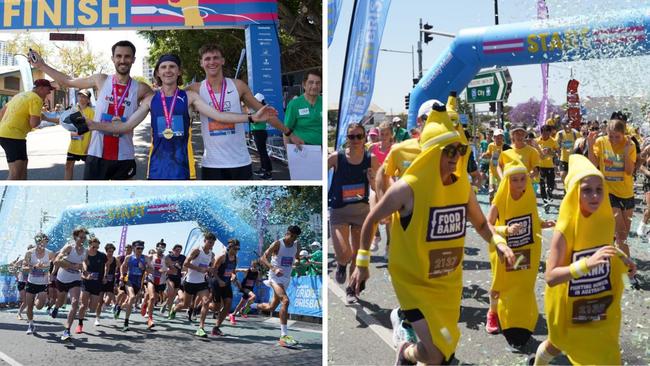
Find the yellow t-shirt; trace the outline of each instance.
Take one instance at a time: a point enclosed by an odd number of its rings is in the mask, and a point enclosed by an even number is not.
[[[0,124],[0,137],[8,138],[12,139],[25,140],[27,135],[32,129],[29,123],[30,116],[36,116],[40,117],[43,104],[43,100],[33,91],[28,91],[16,95],[7,103],[7,108]]]
[[[610,193],[620,198],[630,198],[634,196],[634,188],[633,177],[624,172],[624,163],[625,159],[624,152],[625,143],[629,137],[625,137],[626,140],[621,145],[613,146],[610,142],[608,136],[602,136],[597,139],[594,146],[594,154],[598,157],[599,168],[605,177],[606,184]],[[632,161],[636,163],[636,151],[633,145],[629,150]]]
[[[553,159],[555,152],[559,150],[559,146],[554,139],[549,137],[547,140],[543,140],[540,136],[537,141],[542,152],[540,157],[541,159],[538,167],[545,168],[554,168],[554,164]]]
[[[384,164],[384,169],[385,175],[392,177],[401,177],[417,156],[421,150],[418,139],[412,138],[413,139],[408,139],[400,143],[393,145],[383,164]]]
[[[519,149],[513,146],[510,150],[505,151],[500,155],[499,160],[499,164],[502,169],[509,162],[516,158],[520,160],[526,167],[529,172],[533,170],[534,168],[539,166],[540,160],[540,156],[538,150],[528,145],[525,145],[523,148]]]
[[[503,148],[503,144],[500,146],[493,142],[488,145],[487,151],[487,155],[490,160],[489,167],[489,172],[490,176],[494,177],[498,177],[497,168],[499,161],[500,155]]]
[[[87,151],[90,141],[92,133],[88,132],[80,136],[75,136],[71,135],[71,140],[69,146],[68,153],[83,156],[87,155]],[[82,112],[83,116],[88,120],[93,120],[95,112],[92,107],[86,107]]]
[[[573,149],[576,140],[579,135],[577,131],[572,129],[568,134],[565,130],[558,131],[556,135],[556,140],[558,144],[561,144],[560,149],[561,147],[560,161],[564,162],[568,162],[569,157]]]

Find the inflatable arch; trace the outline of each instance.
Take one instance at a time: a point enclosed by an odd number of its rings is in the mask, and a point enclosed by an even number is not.
[[[240,242],[241,249],[238,255],[238,267],[245,266],[258,257],[259,248],[256,229],[248,223],[216,196],[207,197],[194,194],[185,194],[176,196],[167,196],[163,198],[118,200],[106,202],[71,206],[64,210],[59,218],[48,227],[45,231],[50,238],[48,249],[57,251],[68,242],[75,227],[82,226],[89,228],[116,227],[131,225],[153,224],[186,221],[196,221],[200,227],[215,234],[219,242],[225,244],[229,238],[237,238]],[[203,243],[202,236],[199,230],[194,230],[188,238],[187,246],[183,243],[185,256],[189,253],[191,249]],[[214,252],[219,253],[221,248],[215,244]],[[100,237],[103,243],[108,242]]]
[[[411,91],[408,115],[408,129],[415,127],[419,105],[430,99],[446,100],[450,91],[462,91],[482,67],[509,66],[573,61],[604,58],[615,58],[646,55],[650,55],[650,8],[644,8],[599,14],[597,22],[583,16],[534,21],[461,30],[450,46],[441,54],[426,74]]]

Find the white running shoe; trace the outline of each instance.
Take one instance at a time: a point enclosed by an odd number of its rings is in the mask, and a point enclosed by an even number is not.
[[[646,225],[642,222],[640,222],[638,228],[637,227],[636,233],[638,237],[642,237],[647,233],[646,230]]]
[[[390,318],[393,330],[393,340],[395,347],[396,347],[402,343],[405,342],[417,343],[417,337],[413,329],[409,325],[409,328],[404,327],[403,321],[399,317],[399,308],[396,308],[391,311]]]
[[[26,332],[27,335],[30,335],[34,333],[35,328],[32,324],[28,324],[28,328]]]
[[[101,326],[101,324],[99,318],[96,318],[94,324],[95,327]]]

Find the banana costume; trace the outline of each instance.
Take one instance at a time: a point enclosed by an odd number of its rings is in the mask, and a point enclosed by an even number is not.
[[[462,288],[462,264],[465,239],[467,205],[469,198],[470,186],[467,173],[457,175],[457,180],[448,186],[443,184],[439,170],[443,148],[448,145],[462,141],[460,135],[446,123],[427,123],[419,139],[423,149],[401,178],[412,189],[414,206],[410,218],[401,218],[398,211],[393,214],[389,252],[390,261],[388,267],[400,306],[404,311],[419,310],[426,320],[434,343],[441,351],[447,360],[453,354],[460,336],[460,331],[457,324],[459,319]],[[448,122],[446,111],[433,112],[445,118]],[[404,229],[402,219],[409,220]]]
[[[621,364],[619,339],[621,316],[621,298],[623,290],[622,276],[628,271],[621,259],[612,257],[609,262],[592,269],[587,275],[552,287],[546,286],[545,293],[545,308],[550,342],[565,353],[573,364]],[[561,204],[556,229],[564,236],[566,243],[564,263],[568,264],[591,255],[602,246],[611,245],[615,227],[613,215],[609,200],[607,184],[604,184],[604,198],[598,209],[588,217],[583,216],[580,209],[580,180],[588,176],[597,176],[604,180],[603,174],[591,164],[589,160],[583,156],[574,154],[569,157],[569,171],[565,181],[567,193]]]
[[[438,101],[434,101],[432,108],[425,123],[425,127],[431,122],[433,122],[445,125],[449,130],[456,131],[459,135],[461,144],[470,146],[463,128],[459,121],[457,110],[457,98],[450,94],[446,106]],[[464,156],[460,157],[458,167],[455,173],[458,176],[467,175],[467,168],[469,161],[469,152]]]
[[[491,290],[499,292],[499,297],[497,310],[501,327],[505,334],[507,329],[514,328],[522,328],[532,332],[535,327],[538,316],[538,310],[535,295],[535,282],[541,255],[541,228],[536,203],[535,193],[525,165],[520,160],[516,159],[505,165],[504,174],[494,198],[492,204],[496,206],[499,214],[495,226],[503,226],[518,223],[522,225],[522,230],[518,233],[507,237],[508,246],[512,249],[517,259],[516,268],[500,261],[495,246],[489,246],[489,253],[492,276],[492,285]],[[526,178],[526,187],[522,196],[518,200],[513,199],[510,190],[510,181],[509,177],[516,174],[524,174]]]

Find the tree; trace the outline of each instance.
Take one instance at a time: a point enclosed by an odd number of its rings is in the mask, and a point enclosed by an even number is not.
[[[15,37],[7,42],[7,53],[17,55],[23,55],[27,56],[30,48],[33,50],[38,52],[41,56],[45,58],[50,55],[52,51],[50,47],[47,46],[39,41],[32,38],[32,34],[28,33],[17,33]]]
[[[524,123],[528,125],[536,125],[541,102],[534,98],[530,98],[527,102],[521,103],[515,106],[508,114],[508,119],[513,122]],[[549,110],[548,115],[559,114],[560,116],[563,112],[561,107],[553,104],[553,100],[549,100],[548,107],[549,105]]]
[[[55,68],[67,75],[74,78],[81,77],[86,77],[98,73],[107,72],[111,68],[106,62],[100,61],[107,59],[102,53],[93,53],[88,42],[83,41],[72,46],[55,46],[58,50],[57,59],[54,63]]]

